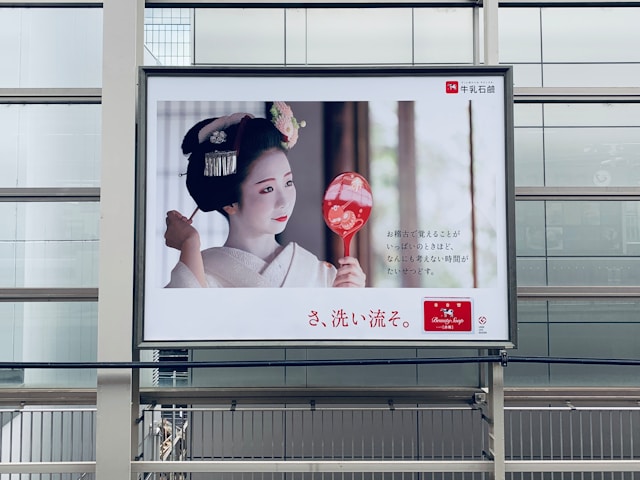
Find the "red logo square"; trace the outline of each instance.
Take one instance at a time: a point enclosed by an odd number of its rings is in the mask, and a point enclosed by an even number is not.
[[[425,299],[423,304],[424,320],[424,330],[431,332],[472,332],[472,304],[470,300],[466,300],[453,298],[443,298],[441,299]]]
[[[459,82],[457,81],[453,81],[449,80],[451,81],[446,81],[446,93],[449,94],[457,94],[459,91]]]

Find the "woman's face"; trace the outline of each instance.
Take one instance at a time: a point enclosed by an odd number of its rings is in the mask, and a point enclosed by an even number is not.
[[[236,224],[241,224],[247,235],[277,234],[283,231],[292,213],[296,199],[296,191],[289,162],[285,154],[276,148],[264,153],[255,160],[250,168],[248,176],[241,186],[241,199],[237,213],[234,215]]]

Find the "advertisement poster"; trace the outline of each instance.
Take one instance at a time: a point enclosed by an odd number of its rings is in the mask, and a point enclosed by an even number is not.
[[[137,343],[142,346],[175,345],[385,345],[506,347],[514,345],[515,308],[511,70],[507,67],[364,69],[231,69],[150,67],[141,69],[140,86],[139,153],[137,161],[136,313]]]

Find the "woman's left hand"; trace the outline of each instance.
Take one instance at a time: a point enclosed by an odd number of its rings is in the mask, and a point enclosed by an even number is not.
[[[354,287],[358,288],[365,287],[366,275],[362,269],[356,257],[342,257],[338,261],[339,266],[336,277],[333,283],[333,287]]]

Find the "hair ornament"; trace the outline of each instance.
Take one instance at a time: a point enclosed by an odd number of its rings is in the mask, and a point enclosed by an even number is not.
[[[297,143],[298,137],[298,129],[306,126],[306,121],[298,121],[293,115],[291,107],[283,101],[275,101],[270,109],[271,121],[283,136],[282,144],[285,149],[290,149]]]
[[[223,143],[226,139],[226,132],[222,131],[224,130],[232,125],[237,124],[245,117],[253,118],[253,115],[243,112],[239,112],[230,115],[217,118],[201,128],[198,133],[198,143],[201,144],[207,140],[210,140],[213,144]],[[224,134],[224,140],[220,141],[214,141],[212,137],[215,135],[217,140],[221,137],[215,133]]]
[[[210,137],[209,139],[211,143],[216,144],[220,144],[225,142],[227,138],[227,136],[226,132],[219,130],[217,130],[212,132]]]
[[[234,174],[236,173],[237,165],[237,155],[235,151],[215,151],[205,153],[205,158],[204,177],[221,177]]]

